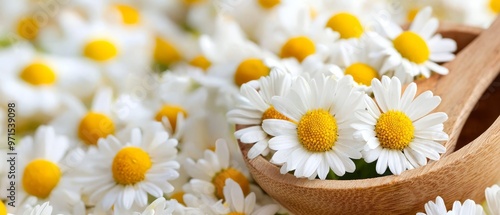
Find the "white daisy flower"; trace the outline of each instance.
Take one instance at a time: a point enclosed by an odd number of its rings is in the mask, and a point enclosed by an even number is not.
[[[280,208],[277,204],[271,204],[260,207],[256,204],[256,197],[253,192],[247,195],[244,194],[239,184],[229,178],[226,180],[223,192],[224,192],[225,201],[224,204],[220,201],[215,205],[213,207],[215,211],[219,214],[235,214],[258,215],[272,215],[278,212]]]
[[[239,103],[236,108],[228,112],[228,121],[240,125],[250,125],[249,127],[241,129],[235,132],[235,137],[245,144],[254,144],[247,155],[251,160],[261,154],[265,156],[269,153],[268,142],[270,137],[262,128],[262,121],[266,119],[280,119],[287,120],[289,119],[280,113],[272,106],[271,102],[272,96],[284,96],[289,92],[292,81],[291,75],[274,69],[269,76],[260,78],[259,81],[259,89],[256,89],[247,84],[243,85],[240,90],[243,98],[239,100]]]
[[[112,90],[109,88],[102,88],[95,94],[90,108],[88,108],[78,100],[70,98],[67,98],[65,102],[67,107],[67,111],[63,112],[51,121],[50,124],[59,132],[66,135],[70,138],[88,145],[97,145],[97,143],[100,138],[104,138],[111,134],[114,134],[121,126],[117,125],[116,113],[112,112],[113,94]]]
[[[27,43],[20,43],[0,51],[0,62],[3,66],[2,78],[0,81],[0,103],[5,104],[15,101],[18,107],[18,111],[22,112],[22,116],[30,119],[29,121],[51,117],[61,110],[62,101],[61,96],[68,95],[76,96],[83,99],[89,97],[95,90],[100,81],[100,76],[98,68],[83,60],[38,53],[34,47]]]
[[[177,154],[177,140],[169,138],[168,134],[164,131],[160,130],[147,130],[133,129],[128,137],[121,140],[111,135],[104,139],[99,139],[98,148],[91,148],[85,160],[89,161],[81,168],[81,176],[77,179],[83,187],[83,193],[89,196],[89,202],[97,207],[97,209],[106,211],[113,207],[117,210],[128,210],[134,206],[143,207],[147,205],[147,194],[160,198],[165,193],[173,192],[174,188],[168,181],[175,179],[179,176],[177,171],[179,164],[174,160]]]
[[[438,196],[435,201],[436,202],[430,201],[425,204],[425,213],[420,212],[416,214],[418,215],[443,215],[447,214],[447,211],[446,206],[443,199],[439,196]]]
[[[487,208],[489,213],[487,214],[496,215],[500,215],[500,186],[497,184],[493,185],[493,186],[486,188],[485,192],[486,202],[488,206]]]
[[[395,77],[391,79],[384,75],[381,82],[377,79],[372,79],[372,87],[375,98],[374,100],[366,95],[364,99],[368,109],[356,112],[356,117],[363,122],[352,126],[356,129],[355,138],[360,139],[366,142],[363,153],[365,161],[369,163],[377,160],[376,168],[377,174],[383,174],[388,166],[392,173],[398,175],[407,169],[413,169],[427,164],[427,158],[434,160],[438,160],[441,154],[445,152],[446,148],[436,141],[444,141],[448,140],[448,135],[443,132],[443,123],[448,118],[446,113],[440,112],[429,114],[432,110],[438,106],[441,100],[439,96],[433,96],[432,92],[426,91],[414,99],[417,89],[416,83],[410,83],[401,96],[401,81]]]
[[[55,211],[59,213],[68,213],[72,211],[72,207],[79,203],[81,199],[78,189],[71,181],[68,174],[73,167],[66,162],[67,159],[71,159],[72,154],[68,152],[70,146],[69,141],[66,137],[56,134],[53,128],[48,126],[39,126],[34,135],[35,136],[25,136],[19,143],[18,149],[19,155],[18,166],[21,186],[18,186],[16,204],[16,206],[28,206],[47,201],[53,202]],[[7,189],[9,185],[7,181],[2,181],[2,187]],[[9,211],[16,212],[17,208],[9,207]],[[3,199],[8,193],[3,192]]]
[[[231,159],[230,152],[226,142],[222,139],[216,141],[215,151],[206,150],[203,158],[196,161],[190,158],[187,159],[184,167],[187,172],[192,178],[189,183],[182,188],[187,192],[195,194],[202,194],[207,195],[215,199],[224,199],[223,189],[225,185],[226,179],[230,178],[237,182],[241,187],[244,193],[247,194],[250,192],[250,185],[248,173],[240,170],[238,166],[232,163],[233,159]]]
[[[475,203],[473,200],[467,199],[463,204],[459,201],[454,202],[452,210],[447,211],[446,206],[442,198],[438,196],[435,203],[431,201],[425,204],[425,213],[418,212],[417,215],[473,215],[486,215],[481,205]]]
[[[167,200],[163,197],[160,197],[151,203],[142,213],[136,212],[135,211],[134,215],[174,215],[197,214],[203,214],[203,211],[197,208],[187,207],[184,206],[175,200]]]
[[[353,90],[352,77],[346,76],[338,81],[330,77],[324,77],[308,80],[300,77],[292,84],[290,93],[283,97],[273,97],[272,102],[275,109],[291,120],[269,119],[264,120],[262,126],[265,132],[273,136],[269,141],[269,148],[276,151],[270,161],[275,164],[282,165],[281,172],[285,173],[294,170],[295,177],[306,177],[313,180],[317,175],[321,179],[325,179],[330,169],[337,175],[341,176],[348,172],[353,172],[356,164],[350,159],[357,159],[361,158],[362,143],[353,139],[351,134],[355,131],[349,126],[355,118],[351,117],[354,112],[362,107],[362,92]]]
[[[443,19],[456,22],[461,23],[468,25],[472,25],[484,28],[488,27],[500,13],[500,1],[496,0],[478,0],[473,2],[465,0],[440,0],[443,9],[444,15]]]
[[[44,203],[40,204],[33,207],[27,208],[26,208],[22,214],[25,215],[52,215],[53,209],[53,208],[48,201]]]
[[[431,75],[431,71],[444,75],[448,74],[448,69],[436,63],[452,61],[455,56],[453,53],[456,49],[456,43],[453,39],[442,38],[441,34],[436,34],[439,23],[436,18],[431,17],[432,11],[431,7],[426,7],[417,14],[408,31],[404,31],[397,25],[390,21],[378,19],[381,27],[380,33],[386,38],[371,36],[376,40],[376,44],[380,45],[385,50],[372,54],[387,56],[381,72],[384,74],[394,69],[394,76],[400,78],[403,83],[408,83],[412,81],[415,76],[421,75],[427,78]]]

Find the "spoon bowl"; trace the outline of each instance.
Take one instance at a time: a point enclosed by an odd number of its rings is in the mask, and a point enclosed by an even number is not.
[[[447,150],[440,160],[419,168],[406,171],[398,176],[393,175],[376,178],[356,180],[310,180],[296,177],[291,174],[281,174],[279,168],[260,156],[252,160],[247,159],[247,154],[252,145],[239,144],[246,163],[254,179],[268,194],[293,213],[300,214],[409,214],[424,211],[424,204],[440,195],[446,201],[449,208],[455,199],[463,201],[468,198],[481,202],[484,198],[484,189],[500,180],[500,169],[497,165],[500,161],[500,118],[497,118],[487,130],[474,140],[457,151],[454,151],[458,137],[470,113],[484,91],[497,76],[500,70],[500,39],[497,39],[500,34],[500,18],[487,30],[478,35],[481,29],[457,25],[442,25],[439,31],[443,36],[455,39],[459,50],[466,47],[458,53],[455,60],[444,65],[450,69],[450,74],[444,76],[434,75],[430,78],[417,83],[419,91],[430,90],[442,97],[442,102],[437,111],[445,111],[450,118],[445,122],[445,130],[451,138],[445,145]],[[244,127],[237,125],[236,130]],[[500,101],[493,101],[498,106]]]

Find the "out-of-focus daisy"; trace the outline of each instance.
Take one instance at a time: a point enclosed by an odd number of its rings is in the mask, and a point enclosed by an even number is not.
[[[109,136],[105,139],[101,139],[98,144],[98,148],[92,148],[86,157],[87,162],[82,168],[81,175],[77,179],[83,187],[84,194],[88,195],[90,203],[96,205],[96,209],[106,211],[113,207],[117,210],[128,210],[134,206],[143,207],[147,205],[147,194],[160,198],[165,193],[171,193],[175,188],[168,181],[177,178],[179,165],[174,159],[177,154],[176,146],[177,140],[169,138],[168,134],[164,131],[160,130],[147,130],[133,129],[128,137],[120,140],[113,136]]]
[[[281,208],[277,205],[273,204],[266,205],[261,207],[256,206],[256,197],[253,192],[247,195],[244,195],[243,191],[238,183],[233,180],[228,178],[225,183],[224,190],[223,188],[225,202],[220,201],[215,205],[213,207],[215,211],[219,214],[235,214],[258,215],[272,215],[276,213]]]
[[[277,70],[271,72],[270,76],[259,78],[259,88],[257,89],[245,83],[241,88],[241,92],[242,98],[236,108],[228,112],[228,121],[240,125],[250,125],[249,127],[241,129],[235,132],[235,137],[239,139],[243,143],[250,144],[254,144],[247,155],[251,160],[261,154],[265,156],[269,153],[268,142],[270,137],[261,127],[262,121],[266,119],[281,119],[285,120],[289,119],[272,107],[271,100],[273,96],[284,96],[289,92],[292,81],[291,75]]]
[[[314,55],[324,56],[331,45],[339,38],[339,34],[332,31],[331,29],[322,27],[319,28],[313,25],[309,13],[309,9],[298,4],[291,4],[284,7],[278,8],[278,14],[266,23],[263,32],[264,34],[259,42],[261,46],[273,52],[283,58],[294,58],[300,62],[304,61],[307,57]]]
[[[362,143],[353,139],[352,134],[353,130],[349,124],[356,121],[352,114],[362,107],[362,93],[352,89],[352,77],[346,76],[338,81],[330,77],[324,77],[307,80],[300,77],[292,84],[290,93],[283,97],[276,97],[272,98],[272,104],[277,111],[287,117],[290,120],[274,119],[264,119],[262,126],[265,132],[273,136],[269,141],[269,147],[276,152],[270,161],[275,164],[283,165],[280,172],[284,173],[294,170],[294,175],[298,177],[306,177],[313,180],[317,175],[321,179],[325,179],[330,169],[337,175],[341,176],[348,172],[353,172],[356,164],[350,159],[357,159],[361,158]]]
[[[448,74],[448,69],[436,63],[451,61],[456,56],[452,53],[456,50],[456,42],[451,39],[444,38],[439,34],[435,34],[439,24],[438,19],[431,17],[432,11],[431,7],[426,7],[417,14],[408,31],[404,31],[397,25],[389,20],[379,20],[381,29],[381,33],[385,38],[373,36],[376,43],[385,49],[372,54],[388,56],[383,66],[382,75],[394,68],[394,76],[398,77],[404,83],[411,82],[415,76],[421,75],[427,78],[431,75],[431,71],[444,75]]]
[[[57,213],[68,213],[73,211],[72,207],[80,201],[80,194],[70,182],[67,174],[72,166],[68,166],[64,159],[72,155],[67,153],[69,148],[69,143],[67,138],[63,136],[57,135],[52,127],[44,126],[40,126],[36,131],[33,137],[29,136],[24,137],[20,142],[17,150],[22,153],[19,154],[19,166],[20,186],[18,186],[17,194],[18,204],[16,201],[16,206],[28,206],[32,203],[36,204],[46,201],[52,201]],[[4,180],[2,186],[7,187],[9,182]],[[9,207],[9,211],[16,211],[16,208]],[[28,199],[35,199],[30,204]]]
[[[229,149],[226,142],[221,139],[216,142],[215,151],[206,150],[203,158],[196,161],[188,158],[184,166],[187,172],[192,178],[187,186],[183,190],[190,190],[196,194],[202,194],[210,196],[216,199],[223,199],[224,197],[223,189],[225,185],[226,179],[230,178],[238,183],[245,194],[250,193],[250,183],[248,177],[248,173],[238,169],[238,167],[231,163],[232,159],[231,160]]]
[[[68,110],[52,120],[50,124],[59,132],[65,134],[70,138],[79,140],[88,145],[97,145],[97,143],[100,138],[104,138],[111,134],[114,134],[118,126],[115,114],[112,111],[113,91],[109,88],[101,88],[94,96],[90,109],[87,109],[84,104],[77,100],[69,98],[65,101]]]
[[[22,214],[25,215],[52,215],[53,209],[49,202],[44,202],[44,203],[37,205],[33,207],[26,208]]]
[[[410,83],[401,96],[401,81],[395,77],[391,79],[384,75],[381,82],[377,79],[372,80],[372,87],[375,98],[373,99],[367,96],[364,99],[368,109],[356,112],[356,117],[363,122],[352,126],[357,130],[354,137],[364,140],[366,143],[363,153],[365,161],[369,163],[377,160],[376,169],[377,173],[383,174],[388,166],[392,173],[398,175],[407,169],[413,169],[427,164],[427,159],[436,160],[440,159],[440,154],[445,152],[445,147],[436,141],[444,141],[448,140],[448,135],[443,132],[443,123],[448,118],[446,113],[440,112],[429,114],[432,110],[438,106],[441,100],[439,96],[433,96],[432,92],[426,91],[414,99],[417,89],[416,83]]]
[[[61,57],[39,53],[30,44],[24,43],[19,43],[14,46],[5,49],[0,52],[0,62],[3,66],[2,78],[0,81],[0,100],[3,105],[9,102],[16,102],[18,111],[22,112],[19,117],[30,118],[30,121],[44,118],[55,115],[61,108],[62,100],[61,98],[63,94],[84,98],[88,97],[93,93],[100,81],[100,76],[98,68],[83,60]]]
[[[28,0],[21,0],[13,2],[6,0],[2,0],[0,3],[0,38],[5,37],[11,40],[35,40],[37,37],[41,28],[49,22],[52,17],[47,16],[46,8],[51,6],[52,2],[35,2]]]
[[[487,210],[488,214],[495,215],[500,215],[500,186],[497,184],[493,185],[493,186],[486,188],[485,193],[486,201],[488,208],[487,206]]]
[[[134,215],[173,215],[196,214],[203,214],[203,211],[197,208],[187,207],[186,207],[175,200],[167,200],[163,197],[160,197],[151,203],[142,213],[136,212],[135,211]]]

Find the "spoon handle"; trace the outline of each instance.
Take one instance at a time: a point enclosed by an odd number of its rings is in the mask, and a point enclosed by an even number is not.
[[[450,139],[445,145],[447,149],[444,156],[454,151],[459,136],[463,126],[472,110],[483,93],[500,72],[500,18],[497,18],[488,29],[484,30],[479,36],[461,51],[456,56],[454,60],[443,65],[449,69],[449,74],[444,76],[439,75],[435,75],[419,84],[419,91],[426,90],[431,90],[443,99],[436,111],[441,111],[447,113],[449,118],[444,124],[444,131],[449,134]]]

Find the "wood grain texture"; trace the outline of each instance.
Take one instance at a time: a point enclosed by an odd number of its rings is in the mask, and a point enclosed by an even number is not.
[[[500,117],[481,135],[473,141],[457,151],[453,152],[454,143],[447,145],[449,152],[437,162],[431,162],[423,167],[403,172],[400,176],[388,176],[370,179],[339,181],[330,180],[324,181],[318,180],[298,179],[290,174],[280,175],[279,168],[260,156],[252,160],[248,160],[246,156],[251,145],[240,144],[240,148],[250,171],[255,180],[267,193],[292,212],[298,214],[413,214],[424,211],[424,204],[439,195],[443,197],[449,208],[455,199],[463,201],[469,198],[481,203],[484,199],[484,189],[500,180],[500,170],[497,166],[500,162]],[[446,76],[433,76],[429,79],[419,83],[419,89],[431,89],[444,100],[438,110],[448,112],[450,118],[445,125],[445,129],[455,142],[470,112],[485,89],[497,75],[500,70],[499,59],[500,39],[496,39],[500,33],[500,23],[498,19],[487,32],[481,35],[461,52],[453,62],[446,64],[450,70],[450,74]],[[481,29],[448,25],[442,27],[440,31],[443,35],[456,39],[459,47],[462,48],[477,36]],[[235,129],[242,129],[240,125]]]

